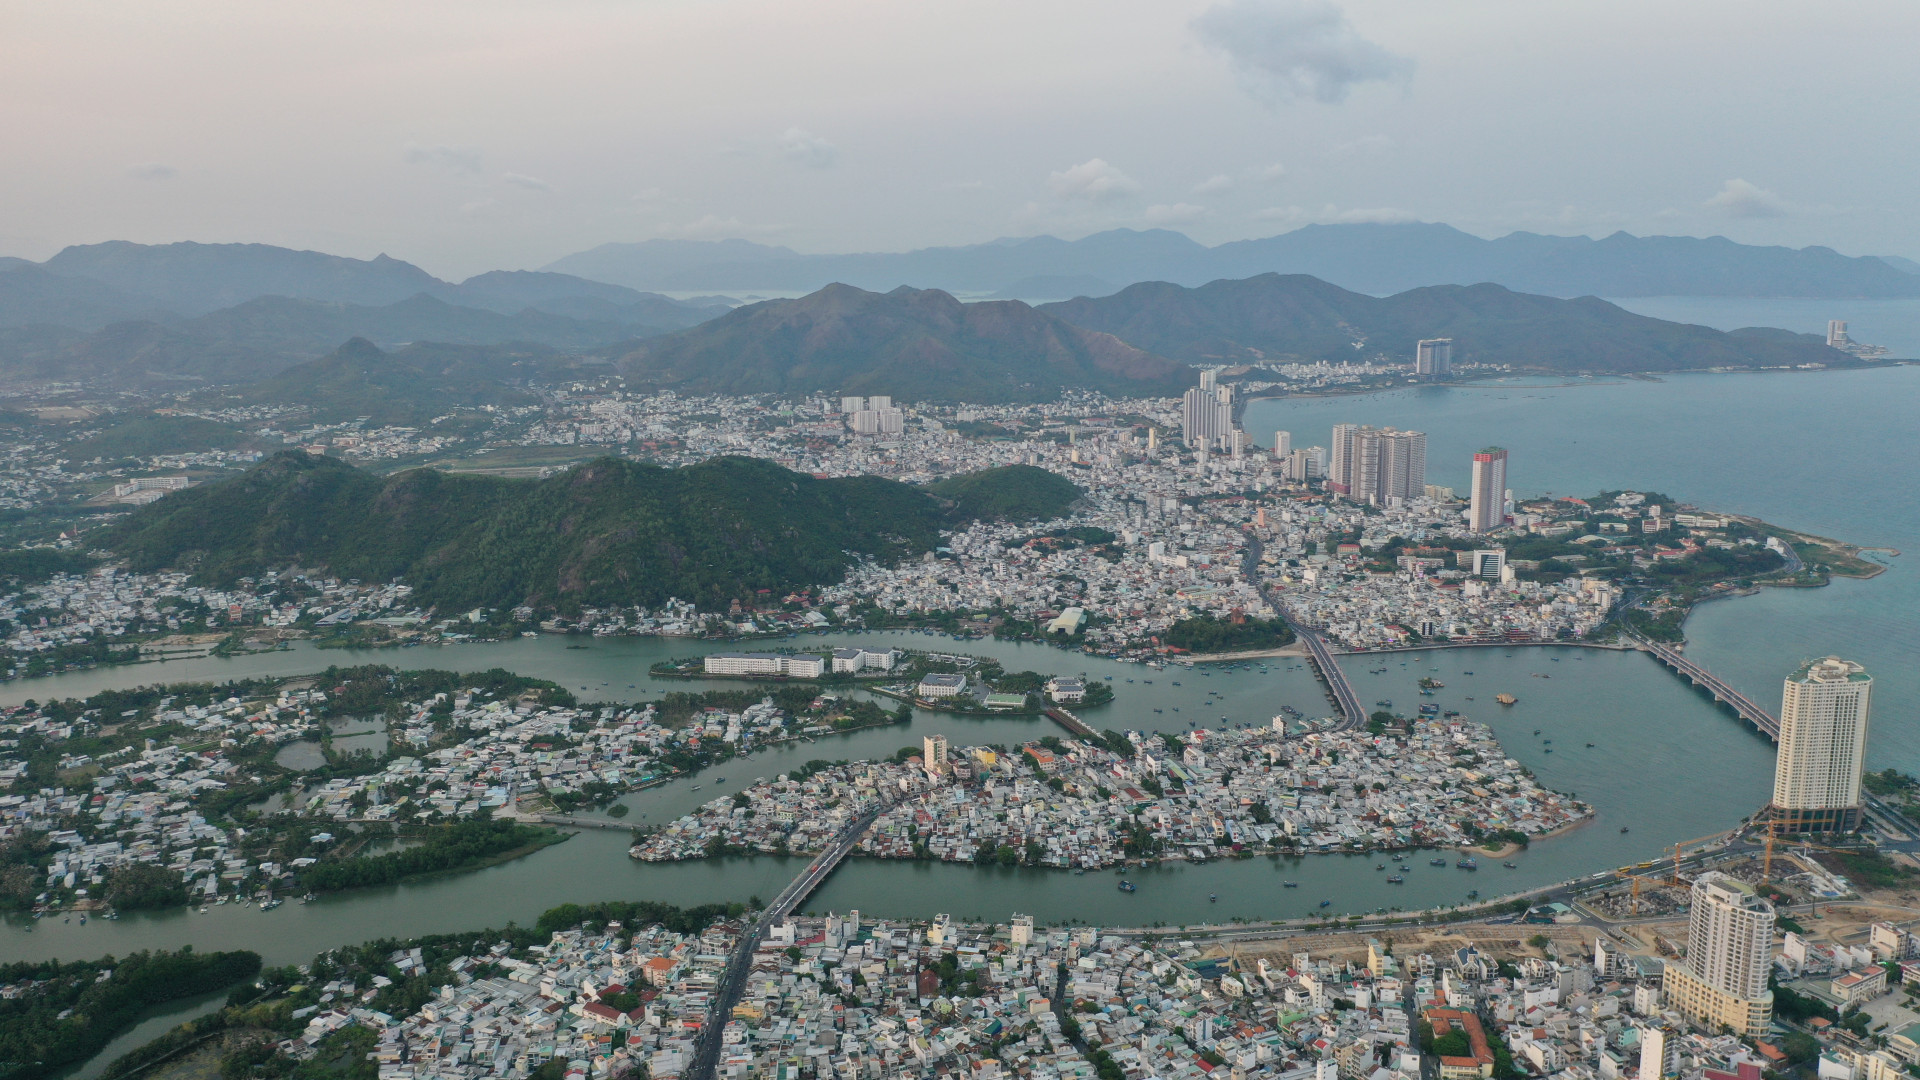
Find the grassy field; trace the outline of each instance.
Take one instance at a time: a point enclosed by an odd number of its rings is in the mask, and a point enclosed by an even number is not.
[[[428,467],[450,472],[516,476],[535,476],[542,469],[562,468],[612,453],[614,448],[598,445],[583,446],[518,446],[495,448],[484,454],[440,457],[426,463]]]
[[[1803,561],[1811,566],[1817,564],[1825,565],[1833,575],[1857,578],[1870,578],[1884,572],[1886,566],[1860,556],[1861,547],[1833,539],[1793,531],[1753,519],[1742,519],[1766,534],[1779,537],[1792,545]]]

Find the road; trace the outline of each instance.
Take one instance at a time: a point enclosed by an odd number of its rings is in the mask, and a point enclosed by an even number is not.
[[[879,816],[898,803],[886,803],[856,818],[836,837],[832,845],[806,867],[759,915],[751,918],[715,990],[706,1021],[696,1046],[694,1059],[686,1074],[692,1080],[709,1080],[716,1075],[723,1031],[748,982],[753,959],[766,929],[783,920],[837,868]]]
[[[1247,553],[1243,562],[1243,575],[1261,594],[1307,647],[1311,659],[1342,715],[1342,722],[1332,730],[1348,730],[1365,724],[1367,715],[1354,688],[1338,665],[1332,650],[1318,631],[1294,619],[1280,601],[1261,582],[1259,566],[1265,547],[1256,535],[1247,533]]]

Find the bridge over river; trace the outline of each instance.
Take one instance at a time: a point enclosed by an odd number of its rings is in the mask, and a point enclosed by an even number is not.
[[[697,1043],[694,1059],[686,1075],[691,1080],[709,1080],[716,1075],[724,1030],[745,989],[751,970],[753,958],[767,929],[785,919],[832,874],[881,814],[898,804],[888,803],[863,813],[844,828],[823,853],[811,862],[758,916],[751,918],[716,988],[706,1020]]]
[[[1641,642],[1650,654],[1700,688],[1706,690],[1715,700],[1731,708],[1744,720],[1777,743],[1780,736],[1780,724],[1778,719],[1728,683],[1670,646],[1648,641]]]

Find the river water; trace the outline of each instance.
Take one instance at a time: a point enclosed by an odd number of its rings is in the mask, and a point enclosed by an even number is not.
[[[1773,747],[1645,656],[1598,649],[1494,647],[1351,659],[1344,665],[1363,699],[1415,703],[1417,678],[1428,674],[1447,684],[1434,701],[1491,724],[1509,751],[1548,784],[1594,804],[1597,820],[1514,856],[1515,870],[1485,859],[1478,874],[1413,860],[1404,886],[1385,885],[1377,857],[1260,858],[1129,871],[1140,891],[1119,893],[1114,875],[850,860],[808,904],[819,910],[855,908],[879,917],[1033,915],[1041,920],[1143,925],[1275,917],[1368,910],[1459,903],[1475,888],[1486,897],[1656,856],[1664,845],[1729,828],[1767,800]],[[1285,426],[1300,446],[1326,442],[1332,423],[1352,420],[1428,431],[1430,480],[1464,488],[1470,451],[1492,441],[1510,448],[1515,490],[1588,494],[1606,487],[1634,486],[1828,535],[1911,550],[1920,544],[1920,493],[1911,481],[1920,439],[1910,419],[1920,395],[1920,367],[1811,375],[1701,376],[1549,386],[1536,380],[1249,404],[1245,425],[1262,438]],[[684,864],[638,864],[626,858],[624,830],[590,830],[520,861],[466,875],[324,897],[308,905],[128,914],[117,922],[10,921],[0,932],[0,959],[95,956],[146,947],[252,947],[273,963],[297,961],[341,942],[529,921],[558,902],[647,898],[686,903],[773,896],[801,867],[798,859],[740,858]],[[1864,661],[1877,676],[1872,765],[1920,769],[1919,676],[1907,666],[1920,642],[1916,587],[1901,557],[1885,575],[1817,590],[1774,590],[1704,606],[1689,623],[1690,652],[1768,705],[1777,702],[1779,680],[1801,657],[1834,652]],[[85,672],[0,687],[0,701],[84,695],[112,685],[307,673],[329,665],[368,662],[474,671],[497,666],[559,681],[587,700],[637,700],[713,684],[649,678],[650,663],[720,647],[649,639],[543,638],[361,654],[300,648],[286,652]],[[1296,660],[1159,672],[1033,645],[885,633],[803,638],[787,644],[892,643],[992,655],[1010,668],[1113,677],[1118,701],[1085,716],[1096,727],[1183,731],[1190,723],[1265,722],[1285,704],[1317,717],[1329,710],[1316,679]],[[695,777],[627,796],[628,824],[658,824],[720,793],[812,758],[880,757],[938,731],[960,744],[1027,740],[1057,730],[1042,718],[975,719],[918,712],[910,723],[765,750]],[[1502,691],[1520,698],[1510,710],[1491,702]]]

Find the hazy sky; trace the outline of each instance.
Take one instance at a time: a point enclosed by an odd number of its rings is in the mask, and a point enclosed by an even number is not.
[[[607,240],[740,237],[812,251],[893,250],[1047,232],[1071,237],[1114,226],[1178,228],[1209,244],[1337,220],[1442,220],[1472,232],[1673,233],[1920,257],[1920,7],[1911,0],[964,0],[244,0],[0,0],[0,253],[43,259],[67,244],[116,239],[269,242],[368,257],[383,251],[445,276],[536,265]]]

